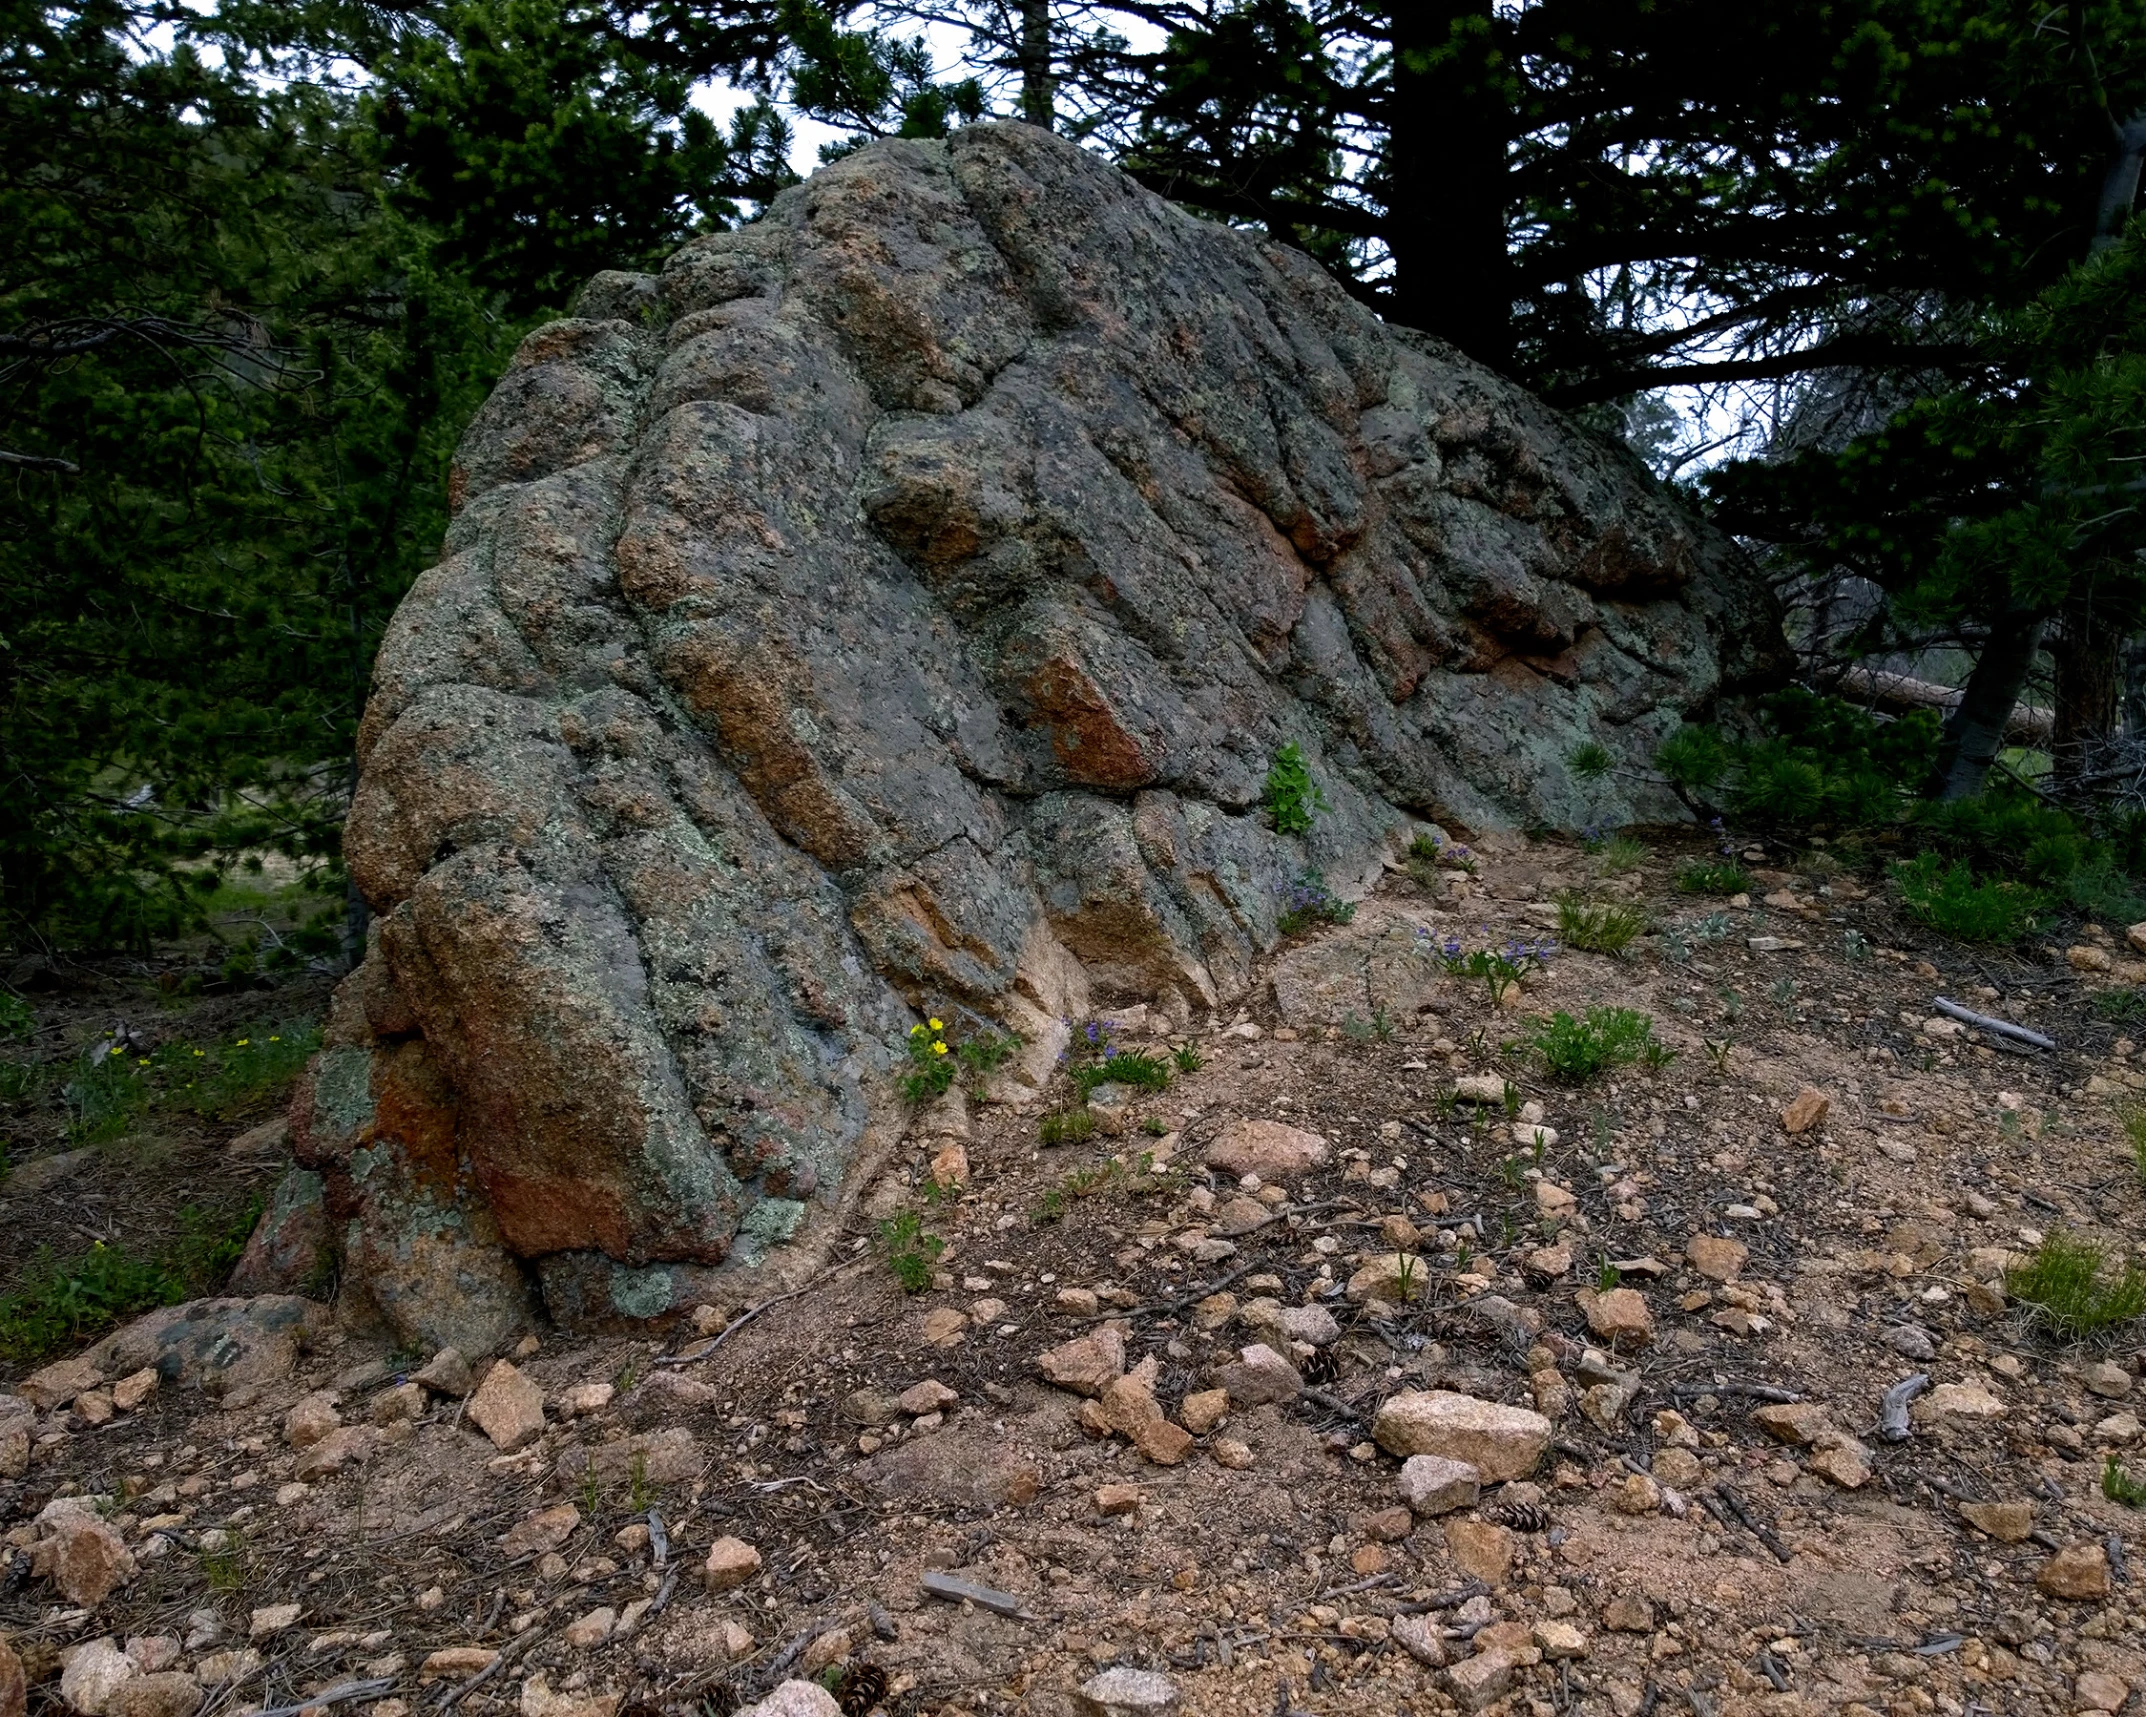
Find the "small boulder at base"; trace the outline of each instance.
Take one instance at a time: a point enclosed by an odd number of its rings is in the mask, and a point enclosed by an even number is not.
[[[1479,1498],[1481,1475],[1479,1469],[1469,1462],[1430,1454],[1416,1454],[1404,1460],[1399,1480],[1399,1492],[1410,1509],[1420,1516],[1435,1516],[1474,1506]]]
[[[2035,1575],[2036,1588],[2047,1596],[2074,1601],[2093,1601],[2108,1598],[2110,1591],[2110,1567],[2107,1552],[2101,1543],[2083,1541],[2068,1545],[2046,1560]]]
[[[58,1693],[67,1707],[82,1717],[104,1717],[117,1690],[139,1673],[136,1666],[110,1637],[102,1637],[78,1645],[66,1654]]]
[[[842,1717],[841,1707],[828,1691],[817,1683],[791,1678],[781,1683],[763,1699],[737,1713],[737,1717]]]
[[[1552,1422],[1536,1411],[1489,1402],[1451,1391],[1401,1391],[1382,1404],[1374,1420],[1373,1435],[1379,1446],[1395,1456],[1438,1455],[1475,1465],[1483,1481],[1492,1483],[1523,1477],[1534,1470],[1552,1434]]]
[[[92,1610],[119,1587],[134,1579],[138,1569],[134,1557],[111,1527],[87,1512],[72,1507],[54,1520],[50,1563],[52,1580],[71,1604]]]
[[[1179,1710],[1180,1694],[1174,1682],[1158,1672],[1121,1666],[1104,1670],[1079,1686],[1074,1695],[1074,1707],[1081,1717],[1168,1717]]]
[[[1203,1159],[1206,1167],[1237,1177],[1255,1173],[1265,1182],[1284,1180],[1325,1165],[1331,1154],[1326,1140],[1321,1135],[1278,1122],[1260,1119],[1239,1119],[1228,1124],[1208,1148]]]
[[[468,1418],[502,1451],[511,1451],[540,1435],[544,1426],[542,1389],[507,1360],[496,1361],[467,1405]]]
[[[1830,1111],[1830,1097],[1815,1087],[1807,1085],[1802,1087],[1780,1113],[1785,1131],[1792,1135],[1800,1135],[1824,1125]]]

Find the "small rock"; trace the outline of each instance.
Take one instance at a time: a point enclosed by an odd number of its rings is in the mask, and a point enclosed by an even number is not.
[[[489,1667],[498,1655],[497,1651],[477,1646],[460,1646],[437,1649],[424,1659],[419,1668],[420,1679],[449,1677],[460,1678],[475,1674]]]
[[[1822,1433],[1832,1428],[1828,1411],[1823,1405],[1815,1403],[1770,1404],[1754,1411],[1751,1416],[1754,1423],[1776,1442],[1795,1447],[1808,1447],[1815,1443]]]
[[[1303,1388],[1301,1375],[1283,1356],[1262,1342],[1241,1348],[1238,1361],[1215,1368],[1211,1381],[1224,1391],[1233,1409],[1293,1401]]]
[[[1229,1410],[1229,1397],[1226,1389],[1217,1388],[1189,1393],[1182,1398],[1179,1410],[1179,1421],[1187,1431],[1196,1436],[1206,1436],[1224,1421]]]
[[[931,1160],[929,1171],[931,1182],[944,1191],[958,1191],[966,1188],[970,1179],[970,1165],[965,1147],[957,1140],[952,1140],[940,1147]]]
[[[920,1333],[926,1345],[938,1348],[948,1348],[959,1344],[964,1338],[969,1322],[967,1315],[955,1308],[942,1306],[933,1309],[923,1318]]]
[[[1095,1493],[1094,1500],[1097,1511],[1106,1516],[1119,1516],[1135,1512],[1145,1499],[1145,1494],[1135,1486],[1115,1483],[1100,1486]]]
[[[249,1617],[248,1640],[258,1640],[284,1632],[297,1623],[302,1607],[294,1602],[253,1609]]]
[[[1991,1502],[1968,1502],[1959,1504],[1959,1512],[1969,1523],[1999,1542],[2010,1544],[2027,1541],[2035,1526],[2035,1507],[2031,1501],[2014,1499]]]
[[[1627,1475],[1615,1498],[1614,1506],[1619,1513],[1636,1516],[1650,1515],[1659,1511],[1662,1501],[1660,1487],[1652,1476],[1641,1472]]]
[[[2035,1575],[2036,1588],[2048,1596],[2075,1601],[2106,1599],[2110,1590],[2110,1569],[2106,1551],[2100,1542],[2079,1542],[2067,1546],[2044,1562]]]
[[[139,1675],[135,1665],[110,1637],[93,1639],[77,1647],[68,1655],[60,1682],[60,1695],[65,1704],[83,1717],[103,1717],[115,1692],[126,1682]]]
[[[286,1444],[295,1450],[303,1450],[315,1445],[341,1426],[341,1421],[333,1393],[318,1391],[305,1396],[290,1409],[283,1422],[283,1433]]]
[[[782,1682],[762,1700],[739,1711],[735,1717],[841,1717],[841,1709],[831,1694],[815,1682],[793,1679]]]
[[[1510,1691],[1517,1667],[1515,1661],[1505,1653],[1493,1650],[1479,1652],[1445,1670],[1445,1685],[1463,1712],[1479,1712],[1502,1698]]]
[[[1428,1284],[1428,1269],[1422,1257],[1405,1254],[1387,1254],[1376,1257],[1355,1272],[1347,1283],[1346,1294],[1351,1303],[1360,1304],[1368,1300],[1380,1300],[1392,1305],[1405,1305],[1423,1294]]]
[[[369,1417],[374,1425],[383,1428],[418,1420],[427,1409],[427,1394],[416,1382],[406,1382],[383,1391],[374,1398],[369,1408]]]
[[[2089,1392],[2106,1399],[2122,1399],[2128,1395],[2134,1383],[2133,1375],[2122,1366],[2111,1361],[2103,1360],[2087,1366],[2081,1380]]]
[[[1635,1289],[1619,1287],[1590,1297],[1585,1304],[1586,1317],[1593,1333],[1613,1348],[1633,1348],[1645,1346],[1654,1338],[1654,1326],[1651,1312],[1643,1295]]]
[[[817,1681],[831,1668],[845,1661],[851,1653],[852,1643],[849,1631],[837,1628],[822,1632],[809,1643],[798,1661],[799,1670],[803,1676]]]
[[[503,1452],[510,1452],[540,1435],[544,1426],[542,1390],[508,1360],[496,1361],[468,1402],[466,1415]]]
[[[2083,1712],[2115,1713],[2122,1707],[2130,1692],[2130,1687],[2122,1678],[2107,1671],[2090,1669],[2080,1673],[2074,1684],[2074,1698],[2077,1708]]]
[[[1380,1406],[1373,1425],[1374,1440],[1389,1453],[1404,1458],[1421,1454],[1439,1455],[1474,1465],[1485,1482],[1502,1482],[1532,1473],[1552,1432],[1551,1422],[1538,1412],[1489,1402],[1451,1391],[1400,1391]]]
[[[294,1468],[295,1477],[308,1482],[340,1472],[352,1464],[365,1464],[381,1446],[381,1432],[370,1425],[339,1427],[302,1452]]]
[[[1079,1338],[1049,1349],[1038,1355],[1038,1368],[1045,1380],[1055,1385],[1092,1398],[1099,1396],[1108,1385],[1125,1371],[1125,1342],[1118,1330],[1107,1325]]]
[[[30,1416],[0,1419],[0,1479],[20,1479],[28,1469],[32,1439],[31,1434],[35,1421]]]
[[[1899,1325],[1888,1329],[1883,1338],[1886,1345],[1901,1356],[1917,1362],[1928,1362],[1936,1357],[1936,1344],[1926,1330],[1914,1325]]]
[[[111,1391],[111,1399],[118,1410],[129,1413],[136,1412],[156,1394],[159,1380],[158,1374],[153,1368],[145,1367],[116,1382]]]
[[[458,1349],[450,1346],[440,1349],[426,1365],[412,1376],[411,1380],[436,1394],[457,1399],[466,1398],[476,1384],[469,1362]]]
[[[1368,1537],[1381,1543],[1398,1542],[1409,1537],[1415,1528],[1415,1516],[1409,1507],[1394,1507],[1374,1512],[1365,1519],[1364,1530]]]
[[[567,1417],[581,1417],[600,1412],[610,1405],[615,1395],[615,1386],[607,1380],[574,1385],[563,1392],[559,1399],[560,1411]]]
[[[1799,1090],[1796,1095],[1781,1112],[1781,1118],[1785,1131],[1792,1135],[1799,1135],[1823,1125],[1830,1111],[1830,1099],[1827,1094],[1812,1086],[1806,1085]]]
[[[1169,1678],[1157,1672],[1117,1666],[1093,1676],[1074,1692],[1074,1707],[1080,1717],[1164,1717],[1179,1710],[1180,1692]]]
[[[1723,1237],[1701,1234],[1692,1237],[1686,1248],[1686,1258],[1699,1274],[1713,1281],[1726,1283],[1735,1281],[1748,1258],[1748,1247],[1741,1242]]]
[[[1238,1470],[1249,1468],[1254,1464],[1255,1456],[1248,1444],[1234,1437],[1221,1436],[1214,1439],[1210,1446],[1210,1451],[1217,1464],[1227,1469]]]
[[[1070,1316],[1087,1317],[1095,1315],[1099,1309],[1098,1296],[1090,1289],[1077,1287],[1061,1288],[1054,1297],[1054,1309],[1061,1314]]]
[[[573,1503],[566,1503],[533,1513],[509,1530],[499,1541],[503,1557],[511,1561],[525,1556],[557,1550],[581,1524],[581,1513]]]
[[[1925,1419],[1952,1418],[1982,1420],[2002,1418],[2007,1410],[2005,1404],[1979,1384],[1946,1383],[1938,1385],[1916,1401],[1912,1410],[1916,1417]]]
[[[50,1412],[68,1406],[83,1391],[96,1388],[103,1380],[103,1372],[96,1362],[85,1355],[55,1362],[35,1372],[14,1387],[17,1393],[41,1412]]]
[[[1251,1174],[1265,1181],[1285,1180],[1326,1164],[1331,1153],[1323,1136],[1274,1121],[1241,1118],[1228,1124],[1205,1152],[1204,1166],[1236,1178]]]
[[[27,1674],[21,1659],[5,1636],[0,1634],[0,1717],[24,1717],[27,1704]]]
[[[1448,1521],[1444,1529],[1449,1550],[1457,1567],[1464,1573],[1493,1587],[1502,1584],[1510,1574],[1516,1549],[1513,1535],[1505,1527],[1470,1517]]]
[[[128,1657],[143,1674],[159,1673],[175,1668],[183,1650],[177,1637],[170,1635],[128,1637],[124,1648]]]
[[[1470,1462],[1429,1454],[1417,1454],[1404,1460],[1399,1479],[1400,1494],[1410,1509],[1419,1516],[1432,1517],[1475,1506],[1479,1496],[1481,1477],[1479,1469]]]
[[[1588,1638],[1579,1627],[1567,1621],[1545,1620],[1536,1623],[1531,1632],[1532,1641],[1548,1661],[1583,1658],[1588,1652]]]
[[[1429,1668],[1443,1668],[1447,1662],[1447,1650],[1441,1627],[1432,1616],[1401,1616],[1391,1623],[1390,1638],[1401,1646],[1415,1661]]]
[[[166,1671],[139,1675],[121,1683],[104,1705],[104,1717],[193,1717],[203,1704],[204,1694],[200,1681],[189,1672]]]
[[[2088,945],[2075,945],[2066,950],[2067,961],[2074,970],[2099,973],[2109,972],[2114,964],[2111,954],[2105,949]]]
[[[117,1534],[102,1521],[75,1505],[52,1521],[53,1531],[49,1553],[51,1579],[71,1604],[92,1610],[116,1589],[134,1578],[138,1570],[136,1561]],[[48,1554],[41,1546],[40,1557]]]
[[[1602,1610],[1603,1625],[1613,1631],[1636,1633],[1652,1633],[1654,1626],[1654,1614],[1651,1603],[1643,1597],[1627,1594],[1612,1599]]]
[[[1455,1095],[1458,1100],[1483,1105],[1504,1105],[1509,1088],[1508,1083],[1502,1076],[1493,1074],[1471,1074],[1459,1076],[1454,1082]]]
[[[1868,1483],[1873,1474],[1870,1450],[1856,1439],[1838,1432],[1821,1435],[1818,1447],[1807,1463],[1809,1469],[1843,1489],[1856,1490]]]
[[[897,1399],[897,1404],[903,1413],[918,1416],[942,1412],[959,1402],[958,1392],[934,1379],[927,1379],[906,1389]]]
[[[561,1637],[568,1646],[580,1649],[587,1649],[601,1644],[609,1638],[616,1624],[617,1617],[614,1608],[603,1606],[588,1612],[566,1626]]]
[[[249,1647],[231,1649],[202,1656],[196,1660],[196,1672],[205,1685],[215,1686],[243,1680],[258,1672],[263,1662],[262,1655]]]
[[[710,1592],[720,1594],[737,1588],[757,1576],[763,1567],[761,1554],[751,1545],[733,1536],[726,1535],[717,1539],[710,1549],[704,1568],[705,1581]]]
[[[1652,1472],[1660,1483],[1681,1491],[1690,1491],[1698,1486],[1703,1476],[1703,1469],[1698,1456],[1688,1449],[1673,1446],[1658,1449],[1652,1463]]]

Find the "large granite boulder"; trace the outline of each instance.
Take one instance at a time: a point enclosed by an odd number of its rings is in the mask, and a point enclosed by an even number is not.
[[[532,333],[470,430],[453,473],[454,525],[387,632],[364,725],[347,860],[380,923],[293,1115],[298,1159],[323,1177],[344,1273],[407,1338],[483,1351],[547,1302],[563,1318],[659,1317],[754,1270],[794,1270],[898,1129],[887,1073],[915,1009],[1018,1030],[1037,1079],[1090,1002],[1147,1000],[1178,1019],[1241,995],[1289,886],[1311,871],[1348,891],[1425,817],[1476,827],[1680,816],[1639,770],[1581,784],[1564,760],[1585,739],[1636,765],[1683,715],[1778,674],[1783,645],[1768,594],[1728,543],[1676,509],[1634,462],[1444,346],[1385,327],[1301,254],[1188,216],[1060,138],[994,124],[939,142],[882,142],[820,172],[749,229],[695,239],[656,276],[600,275],[569,319]],[[1278,835],[1260,800],[1276,750],[1296,744],[1326,801],[1309,835]]]

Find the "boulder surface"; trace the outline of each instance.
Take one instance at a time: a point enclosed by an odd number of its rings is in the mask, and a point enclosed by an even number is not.
[[[917,1009],[1017,1031],[1026,1048],[1002,1076],[1038,1083],[1091,1003],[1144,1001],[1173,1021],[1237,999],[1306,876],[1351,895],[1429,818],[1483,828],[1670,817],[1681,811],[1631,768],[1581,783],[1564,760],[1583,741],[1639,764],[1684,714],[1770,679],[1785,657],[1772,599],[1728,543],[1676,509],[1632,460],[1441,344],[1383,325],[1301,253],[1185,215],[1080,148],[1031,127],[995,123],[937,142],[883,141],[821,171],[748,228],[694,239],[656,275],[606,274],[523,345],[456,456],[449,537],[388,628],[363,726],[346,855],[377,926],[292,1113],[294,1154],[321,1179],[343,1275],[414,1345],[491,1353],[543,1303],[561,1321],[660,1318],[794,1268],[893,1142],[890,1074]],[[1317,791],[1309,832],[1280,831],[1262,800],[1285,745],[1298,746]]]

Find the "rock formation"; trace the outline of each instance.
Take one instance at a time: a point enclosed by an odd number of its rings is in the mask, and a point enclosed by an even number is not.
[[[656,276],[600,275],[567,319],[532,333],[464,441],[445,552],[405,599],[380,652],[346,854],[379,923],[293,1110],[299,1160],[322,1176],[344,1274],[405,1337],[484,1352],[543,1303],[561,1320],[664,1316],[760,1266],[794,1267],[899,1130],[887,1074],[916,1009],[1019,1031],[1034,1081],[1090,1002],[1145,1000],[1180,1018],[1239,997],[1287,888],[1310,871],[1348,888],[1425,817],[1484,827],[1679,815],[1638,769],[1590,787],[1563,760],[1585,739],[1636,765],[1683,715],[1779,671],[1781,636],[1767,593],[1727,543],[1676,510],[1633,462],[1451,350],[1380,324],[1302,254],[1187,216],[1060,138],[992,124],[939,143],[882,142],[821,172],[747,229],[693,240]],[[1278,835],[1260,800],[1277,748],[1297,744],[1325,801],[1309,835]]]

